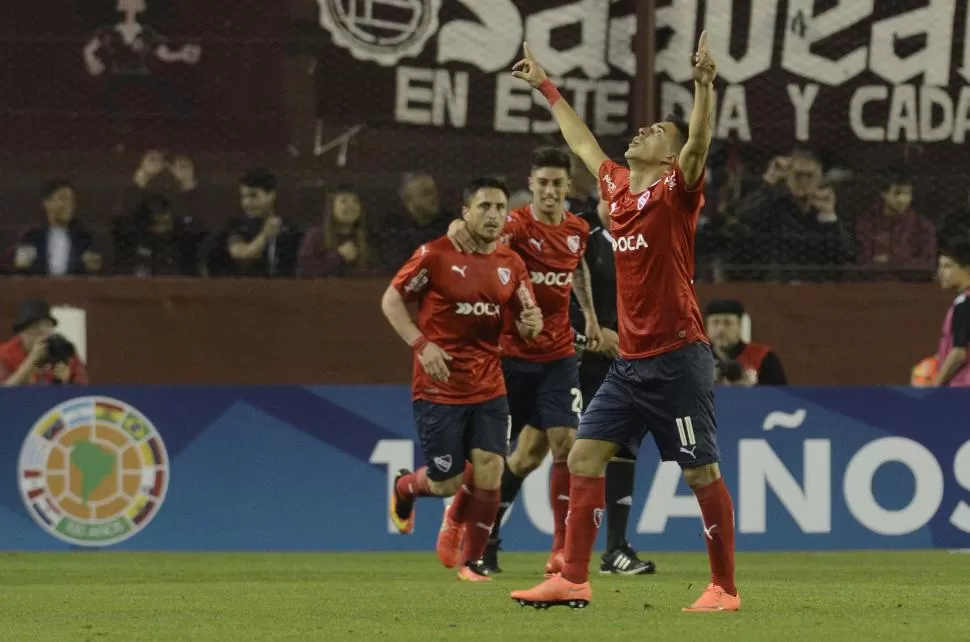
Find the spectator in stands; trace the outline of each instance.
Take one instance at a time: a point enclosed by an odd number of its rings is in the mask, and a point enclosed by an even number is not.
[[[76,354],[75,346],[62,336],[52,333],[57,324],[48,302],[41,300],[27,300],[20,304],[13,328],[15,337],[0,345],[0,382],[5,386],[32,385],[85,384],[89,382],[85,364]]]
[[[748,387],[758,385],[787,385],[787,379],[779,357],[768,345],[755,343],[746,343],[741,340],[741,322],[745,312],[741,302],[734,300],[714,300],[708,306],[706,312],[706,329],[711,341],[716,360],[718,383],[724,385],[738,385]]]
[[[191,158],[183,154],[175,155],[168,167],[170,173],[175,182],[174,191],[171,198],[173,215],[187,230],[195,234],[204,234],[207,228],[214,225],[215,221],[210,220],[210,211],[214,209],[208,194],[210,190],[205,189],[201,186],[196,174],[195,165]]]
[[[18,242],[14,259],[14,271],[19,274],[56,276],[97,274],[101,269],[102,257],[94,248],[93,237],[75,216],[76,206],[76,196],[72,185],[67,179],[56,179],[45,184],[42,188],[42,202],[47,221],[45,225],[27,231]]]
[[[751,267],[745,271],[744,277],[786,281],[809,280],[824,280],[838,278],[839,272],[831,270],[818,270],[819,267],[844,265],[852,261],[854,250],[851,237],[840,220],[836,207],[836,195],[832,186],[823,184],[821,166],[817,159],[807,152],[795,152],[789,162],[769,169],[760,188],[748,195],[739,206],[738,218],[744,232],[735,237],[731,254],[735,261]]]
[[[240,179],[239,189],[240,201],[243,216],[233,217],[223,231],[214,236],[207,258],[207,272],[212,275],[270,277],[292,277],[295,273],[297,253],[301,239],[300,233],[276,214],[277,178],[271,171],[261,168],[249,172]]]
[[[383,218],[372,231],[375,256],[384,271],[395,272],[420,245],[446,234],[449,224],[453,217],[441,209],[438,189],[433,178],[426,174],[406,174],[403,179],[400,195],[404,211],[394,216]]]
[[[143,277],[163,275],[195,276],[199,274],[198,254],[204,235],[188,222],[174,215],[171,201],[163,195],[146,192],[140,205],[133,216],[116,221],[113,231],[114,243],[114,273]]]
[[[121,194],[114,213],[117,220],[132,216],[144,201],[146,194],[153,192],[160,193],[167,190],[159,184],[164,181],[167,164],[164,154],[157,150],[148,150],[144,154],[129,183]]]
[[[929,277],[936,262],[936,230],[933,223],[912,209],[913,185],[909,177],[902,173],[896,173],[886,179],[878,201],[870,212],[858,217],[856,221],[856,239],[859,251],[858,262],[863,265],[925,270],[925,278]],[[923,273],[917,276],[923,278]]]
[[[361,198],[352,186],[342,185],[329,196],[321,225],[308,230],[299,249],[297,268],[297,276],[306,277],[343,276],[366,270],[369,264],[369,250],[366,238],[366,228]]]
[[[183,154],[175,155],[169,163],[163,153],[157,150],[148,150],[143,156],[139,165],[121,196],[115,210],[115,217],[121,219],[132,216],[142,205],[147,194],[161,194],[170,198],[174,216],[189,228],[198,233],[203,233],[208,221],[210,225],[214,222],[206,220],[210,210],[214,209],[201,186],[195,171],[195,165],[191,158]]]

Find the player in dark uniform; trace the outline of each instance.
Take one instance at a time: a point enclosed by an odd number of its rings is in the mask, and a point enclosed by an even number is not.
[[[505,223],[501,241],[522,258],[528,270],[544,320],[543,332],[535,340],[525,341],[508,323],[501,339],[504,372],[512,421],[510,439],[516,442],[515,450],[508,456],[503,478],[500,511],[483,561],[491,572],[499,572],[497,554],[502,517],[515,499],[526,476],[537,469],[550,451],[553,459],[549,493],[554,519],[554,534],[551,553],[545,569],[548,574],[561,572],[570,477],[566,461],[574,441],[583,405],[578,378],[578,364],[570,321],[570,298],[574,291],[585,318],[584,326],[594,348],[600,337],[590,289],[588,269],[583,259],[589,232],[588,223],[563,208],[568,191],[571,161],[568,154],[557,148],[544,147],[534,150],[529,182],[534,202],[512,212]],[[453,223],[449,236],[459,245],[474,253],[475,245],[461,242],[462,223]],[[457,542],[449,540],[439,546],[459,546]]]
[[[554,576],[533,589],[513,592],[511,597],[521,603],[541,608],[555,605],[586,606],[593,596],[588,580],[589,564],[605,505],[605,470],[610,459],[625,445],[635,453],[647,433],[652,435],[663,460],[678,462],[700,506],[713,579],[699,599],[684,609],[692,612],[735,611],[741,607],[734,576],[734,515],[730,494],[720,474],[713,399],[714,363],[693,284],[695,234],[703,197],[703,177],[712,134],[713,81],[717,71],[704,32],[691,62],[695,91],[690,127],[670,119],[639,130],[625,153],[629,169],[609,160],[586,125],[563,99],[525,45],[525,58],[516,64],[514,74],[539,89],[548,100],[568,145],[600,179],[601,196],[609,202],[617,281],[620,354],[583,416],[568,462],[571,478],[564,567],[561,575]]]
[[[948,289],[956,289],[959,293],[946,314],[942,328],[937,357],[938,368],[933,385],[937,387],[970,387],[970,315],[970,240],[959,237],[950,240],[940,252],[938,264],[938,275],[941,287]]]
[[[593,212],[585,212],[581,216],[592,225],[585,257],[590,274],[595,312],[601,328],[601,340],[598,346],[585,346],[580,359],[579,379],[585,411],[618,355],[616,279],[612,244],[613,238],[609,231],[609,202],[601,199]],[[622,447],[607,466],[605,498],[606,502],[607,544],[600,563],[600,573],[605,574],[638,575],[655,573],[656,567],[653,561],[641,559],[626,537],[635,483],[636,457],[628,447]],[[578,305],[572,305],[572,322],[578,336],[583,334],[583,315]]]
[[[389,517],[401,533],[413,532],[415,498],[424,496],[455,497],[443,528],[451,529],[459,541],[464,538],[464,551],[441,561],[449,568],[461,563],[458,578],[473,581],[489,580],[480,562],[498,510],[504,456],[508,446],[508,406],[499,353],[499,337],[509,314],[515,314],[510,322],[525,337],[535,338],[542,331],[542,320],[522,258],[498,241],[507,214],[508,192],[503,184],[493,179],[480,179],[471,183],[464,192],[463,216],[470,232],[483,247],[476,255],[460,255],[445,236],[420,247],[394,277],[382,300],[382,309],[389,322],[414,352],[412,392],[415,423],[426,465],[413,472],[403,471],[396,477]],[[405,304],[418,301],[417,325],[412,319]]]

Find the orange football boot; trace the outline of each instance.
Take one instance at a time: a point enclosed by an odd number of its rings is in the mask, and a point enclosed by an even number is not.
[[[394,480],[394,484],[392,488],[389,511],[390,519],[394,525],[401,534],[412,534],[415,523],[415,504],[414,500],[407,502],[399,499],[396,490],[397,483],[400,478],[411,472],[405,469],[401,469],[398,473]]]
[[[740,594],[733,596],[728,593],[721,587],[715,584],[711,583],[707,587],[703,594],[689,607],[683,607],[682,612],[731,612],[740,610],[741,604]]]
[[[559,575],[555,575],[532,589],[515,591],[509,596],[523,606],[531,606],[537,609],[547,609],[553,606],[567,606],[573,609],[584,608],[589,604],[592,598],[592,594],[589,582],[578,584],[572,582]]]
[[[464,535],[464,525],[455,521],[451,518],[451,507],[449,506],[444,513],[436,544],[436,554],[443,565],[447,568],[453,568],[459,564],[461,557],[461,552]]]

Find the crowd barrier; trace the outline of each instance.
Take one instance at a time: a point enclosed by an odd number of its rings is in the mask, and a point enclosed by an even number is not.
[[[409,391],[405,386],[325,386],[321,387],[109,387],[0,390],[2,470],[7,471],[0,486],[0,549],[49,551],[85,548],[133,550],[334,550],[339,551],[432,550],[444,502],[433,498],[419,502],[416,531],[408,537],[394,533],[387,519],[388,496],[395,471],[422,463],[412,424]],[[791,388],[783,389],[724,389],[717,394],[723,474],[734,496],[739,550],[793,550],[945,548],[970,548],[970,394],[964,391],[891,388]],[[702,550],[702,527],[697,507],[674,464],[658,465],[655,448],[648,442],[641,454],[629,536],[638,548],[651,551]],[[529,478],[502,534],[510,550],[546,550],[551,542],[552,516],[547,497],[549,462]]]
[[[411,379],[410,351],[392,331],[378,305],[390,278],[292,280],[137,278],[76,279],[27,279],[7,279],[0,294],[0,337],[7,337],[19,301],[42,296],[53,304],[78,307],[86,314],[87,350],[91,380],[98,384],[199,385],[403,384]],[[741,299],[752,319],[752,340],[769,344],[780,355],[792,385],[895,385],[908,383],[912,366],[935,351],[943,318],[955,295],[934,284],[879,283],[844,285],[801,285],[728,283],[696,287],[702,307],[714,299]]]

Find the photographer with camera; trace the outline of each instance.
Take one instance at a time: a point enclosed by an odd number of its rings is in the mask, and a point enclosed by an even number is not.
[[[767,345],[755,343],[746,343],[741,340],[741,320],[745,313],[741,302],[734,300],[714,300],[708,306],[706,312],[706,329],[714,351],[717,376],[717,384],[722,385],[735,385],[748,387],[758,385],[787,385],[787,379],[779,357]]]
[[[15,336],[0,346],[0,382],[5,386],[38,385],[85,384],[89,382],[85,366],[77,355],[75,346],[63,336],[52,332],[58,323],[51,313],[51,306],[44,300],[28,300],[20,303],[13,329]]]

